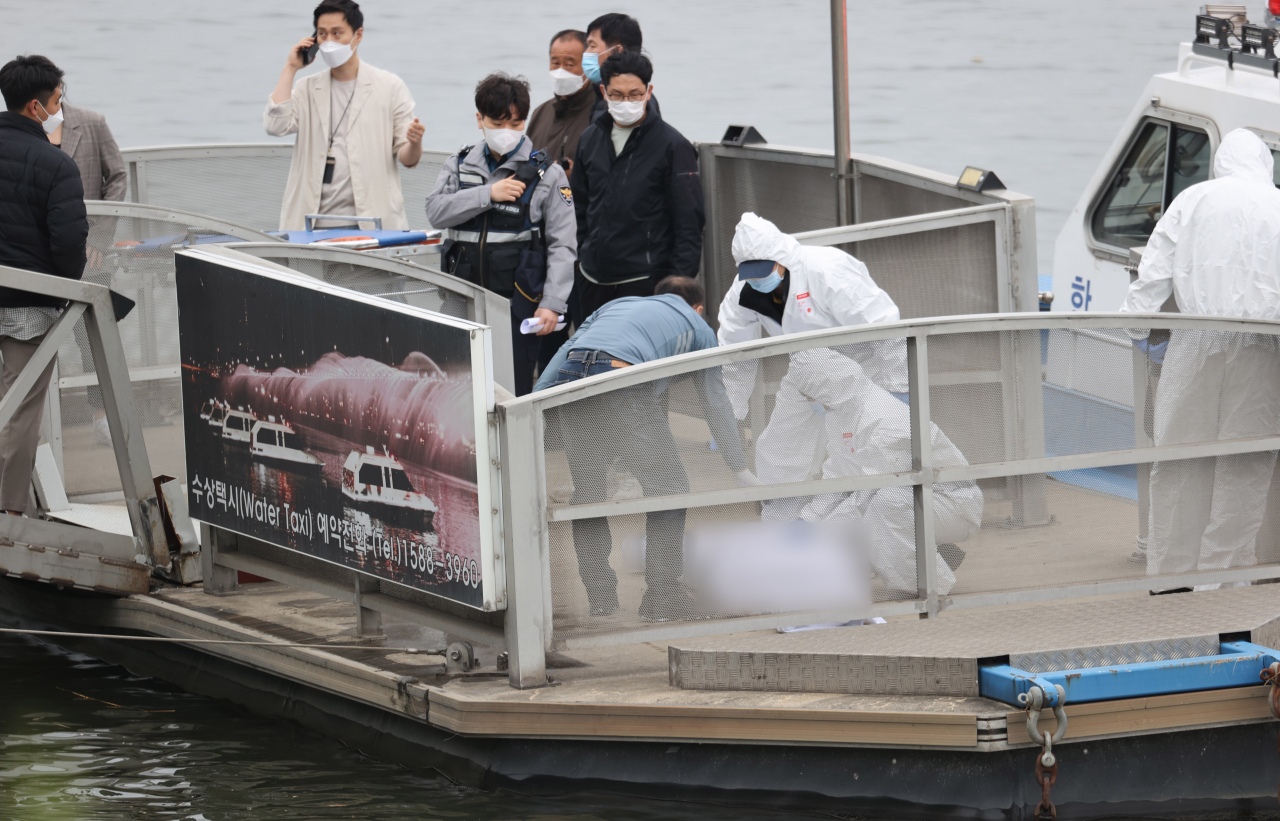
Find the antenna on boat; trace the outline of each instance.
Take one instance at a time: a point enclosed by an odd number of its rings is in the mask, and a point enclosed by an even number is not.
[[[848,225],[855,221],[851,181],[852,177],[850,133],[847,46],[848,34],[846,0],[830,0],[833,84],[834,151],[835,171],[834,175],[837,188],[837,226]]]

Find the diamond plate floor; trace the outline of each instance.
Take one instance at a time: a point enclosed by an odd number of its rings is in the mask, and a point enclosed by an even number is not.
[[[1053,604],[1031,609],[989,609],[948,613],[939,618],[800,633],[690,639],[669,647],[669,681],[680,689],[761,690],[911,695],[977,696],[977,660],[1005,656],[1040,671],[1216,654],[1219,634],[1247,634],[1253,643],[1280,647],[1280,585],[1263,585],[1202,592]]]

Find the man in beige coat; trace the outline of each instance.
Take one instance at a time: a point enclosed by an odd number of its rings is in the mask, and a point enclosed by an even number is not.
[[[305,38],[291,49],[279,81],[264,113],[264,127],[271,136],[298,134],[281,211],[280,230],[303,230],[306,215],[321,213],[346,216],[381,217],[383,229],[408,229],[396,160],[411,168],[421,159],[424,128],[413,115],[413,99],[401,78],[361,61],[356,51],[362,38],[363,14],[354,0],[324,0],[314,9],[315,36]],[[294,83],[296,73],[317,56],[330,68]],[[320,221],[320,227],[355,226],[355,220]],[[361,222],[359,228],[373,229],[371,222]]]

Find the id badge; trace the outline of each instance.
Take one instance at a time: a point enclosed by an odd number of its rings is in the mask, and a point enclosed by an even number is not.
[[[323,172],[323,184],[327,185],[332,183],[336,162],[334,157],[330,156],[326,159],[324,174]]]

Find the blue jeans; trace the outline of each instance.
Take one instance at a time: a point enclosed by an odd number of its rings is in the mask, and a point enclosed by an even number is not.
[[[669,426],[664,392],[657,391],[655,383],[646,383],[560,406],[562,436],[574,484],[573,505],[606,502],[608,469],[614,462],[635,476],[647,497],[688,493],[689,483]],[[685,517],[684,509],[646,513],[646,599],[662,599],[682,593],[678,580],[683,571],[683,540]],[[581,576],[594,611],[608,611],[617,607],[617,577],[609,562],[613,542],[607,517],[573,520],[574,544]],[[557,375],[557,385],[615,370],[610,354],[599,351],[574,351]]]

